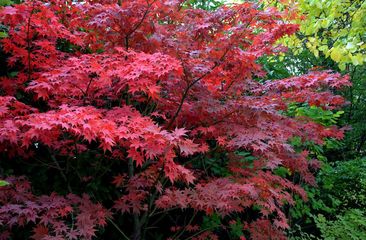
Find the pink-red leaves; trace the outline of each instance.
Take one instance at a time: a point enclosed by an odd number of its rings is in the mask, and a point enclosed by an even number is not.
[[[35,92],[39,98],[47,99],[50,98],[59,102],[77,104],[88,103],[102,99],[116,100],[126,91],[140,101],[139,96],[145,94],[155,100],[160,97],[160,91],[161,87],[158,86],[171,78],[180,76],[182,70],[179,62],[173,58],[159,53],[153,54],[138,53],[131,51],[127,52],[121,49],[117,48],[115,52],[109,54],[83,55],[77,58],[73,57],[65,61],[59,62],[60,66],[52,69],[51,71],[43,73],[39,79],[33,81],[27,89],[29,91]]]
[[[54,237],[66,238],[66,236],[74,236],[74,239],[79,238],[91,239],[95,235],[94,231],[95,227],[103,227],[106,223],[106,218],[110,217],[110,213],[99,204],[93,204],[87,195],[81,197],[71,194],[64,197],[53,194],[49,196],[36,196],[31,193],[29,183],[23,178],[16,179],[10,178],[6,180],[10,182],[12,187],[0,190],[0,221],[2,225],[7,226],[10,230],[14,225],[22,226],[27,223],[33,223],[37,224],[33,230],[33,239],[42,239]],[[77,222],[73,223],[75,229],[64,223],[71,214],[75,214]]]

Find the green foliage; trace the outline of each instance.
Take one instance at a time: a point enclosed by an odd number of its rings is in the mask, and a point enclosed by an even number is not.
[[[288,116],[295,117],[304,117],[312,119],[313,121],[325,126],[329,126],[337,124],[344,113],[344,111],[337,111],[325,110],[319,107],[315,106],[309,106],[308,104],[290,103],[286,112],[282,113]],[[343,143],[337,139],[329,138],[325,139],[324,145],[318,145],[313,142],[309,141],[303,142],[300,137],[293,137],[290,141],[290,143],[298,153],[304,150],[309,151],[311,155],[324,162],[328,161],[327,160],[327,153],[328,151],[340,149],[343,145]]]
[[[205,171],[210,173],[215,176],[227,176],[229,173],[226,166],[227,164],[227,162],[222,160],[222,159],[209,158],[206,158],[202,159],[202,166]]]
[[[351,1],[338,0],[322,1],[307,0],[291,1],[270,1],[264,1],[264,6],[275,6],[283,9],[298,8],[298,16],[289,16],[289,20],[300,24],[300,31],[296,35],[283,38],[279,43],[289,47],[289,52],[276,56],[261,57],[260,62],[267,73],[267,79],[278,79],[303,74],[314,68],[319,69],[331,69],[349,74],[353,83],[352,87],[337,94],[345,96],[349,101],[342,111],[331,111],[312,106],[294,103],[289,105],[287,110],[284,114],[288,116],[310,118],[325,126],[334,124],[351,126],[352,129],[346,132],[346,137],[344,143],[334,139],[327,139],[323,145],[317,145],[311,142],[303,142],[300,137],[295,137],[290,140],[290,144],[299,152],[303,150],[309,151],[311,156],[323,161],[321,169],[317,174],[317,187],[304,186],[308,196],[307,203],[297,196],[295,206],[289,209],[291,228],[288,233],[289,238],[294,240],[327,239],[366,239],[365,232],[366,220],[365,216],[366,190],[365,180],[366,126],[364,119],[366,115],[366,82],[364,77],[366,73],[366,52],[365,37],[366,21],[365,16],[366,2],[361,0]],[[295,176],[288,174],[284,168],[277,168],[277,174],[297,181]],[[307,15],[302,19],[296,18],[302,14]]]
[[[305,49],[301,52],[296,54],[290,49],[289,51],[284,54],[277,55],[271,56],[267,56],[261,57],[258,61],[263,67],[267,74],[267,79],[280,79],[289,77],[295,75],[299,75],[307,73],[313,67],[321,65],[322,60],[315,57],[309,50]]]
[[[8,186],[9,184],[7,181],[1,180],[0,181],[0,187]]]
[[[347,64],[362,65],[366,60],[365,50],[366,46],[363,35],[366,29],[366,5],[365,1],[359,0],[352,1],[336,0],[323,1],[305,0],[297,1],[264,1],[264,6],[275,6],[281,8],[297,8],[298,12],[298,16],[294,18],[294,16],[289,16],[289,19],[300,25],[300,32],[296,35],[283,38],[280,42],[294,49],[294,53],[301,53],[304,49],[308,49],[313,53],[315,57],[324,56],[331,59],[336,62],[341,70],[345,70]],[[300,19],[299,15],[306,15]]]
[[[202,222],[201,229],[202,229],[219,232],[223,232],[227,231],[227,233],[230,237],[230,239],[238,239],[243,236],[244,236],[244,225],[241,220],[240,217],[237,217],[236,220],[230,220],[228,224],[224,224],[224,219],[221,218],[219,214],[214,213],[214,214],[207,216],[203,216],[203,220]]]
[[[339,205],[339,201],[331,196],[323,193],[320,189],[316,188],[306,187],[307,197],[308,195],[308,201],[304,201],[300,198],[295,196],[296,204],[293,208],[290,209],[290,213],[293,218],[297,219],[304,218],[304,223],[311,223],[313,214],[313,212],[318,212],[333,213],[336,211],[336,207]]]
[[[317,176],[317,180],[318,188],[304,186],[308,196],[307,203],[295,195],[296,205],[288,210],[294,224],[289,232],[290,239],[299,239],[306,240],[318,238],[309,232],[304,231],[303,229],[314,229],[314,223],[324,239],[364,239],[365,230],[364,225],[357,224],[359,220],[366,225],[364,214],[360,209],[365,209],[366,205],[366,158],[347,161],[338,161],[334,163],[327,163],[328,151],[333,150],[342,149],[343,145],[340,141],[333,139],[327,139],[322,146],[309,142],[302,142],[299,137],[294,137],[290,142],[298,152],[306,148],[314,156],[318,159],[323,161],[322,167]],[[340,111],[334,112],[313,106],[309,106],[302,104],[290,104],[286,113],[287,115],[295,117],[308,117],[323,125],[327,126],[338,123],[344,112]],[[277,174],[281,176],[290,176],[285,169],[279,169]],[[324,215],[331,219],[337,219],[332,222],[326,222]],[[352,232],[347,235],[343,232]],[[345,214],[340,214],[343,210]]]
[[[289,240],[319,240],[319,238],[310,233],[305,232],[300,225],[296,224],[295,223],[289,231],[287,235]]]
[[[230,228],[230,236],[234,239],[238,239],[242,236],[244,236],[243,228],[244,226],[241,222],[239,218],[235,221],[231,222],[229,226]]]
[[[241,157],[240,160],[242,163],[246,163],[247,167],[253,167],[253,163],[256,158],[249,152],[245,151],[238,151],[237,150],[236,155]]]
[[[275,169],[274,172],[275,174],[284,178],[291,175],[291,174],[290,170],[284,167],[279,167]]]
[[[323,215],[320,215],[315,219],[317,226],[321,231],[322,238],[328,240],[350,240],[348,239],[357,240],[362,240],[366,239],[366,216],[365,211],[358,209],[349,209],[345,213],[341,215],[337,215],[336,220],[332,221],[327,220]]]
[[[323,238],[321,239],[364,239],[366,221],[364,209],[366,208],[366,159],[359,159],[345,162],[341,161],[332,166],[329,164],[324,164],[317,177],[318,187],[305,187],[308,197],[308,201],[304,202],[300,197],[295,197],[296,203],[289,211],[291,218],[298,224],[293,226],[289,233],[292,239],[314,239],[311,234],[303,231],[301,227],[309,228],[315,223]],[[327,219],[335,219],[333,220],[325,220]]]
[[[328,126],[336,124],[339,118],[344,112],[345,111],[338,111],[335,113],[329,110],[325,110],[319,107],[315,106],[311,106],[309,107],[300,107],[296,109],[296,116],[304,116],[310,118],[316,122],[326,126]]]
[[[221,0],[190,0],[185,2],[185,5],[188,6],[188,5],[193,7],[194,8],[198,8],[206,10],[214,10],[221,6],[223,3],[223,1]]]
[[[196,159],[194,159],[193,164],[196,167],[202,168],[207,176],[215,176],[220,177],[218,176],[224,177],[229,175],[229,172],[227,168],[227,157],[225,153],[222,153],[214,152],[209,156],[202,156]]]
[[[324,224],[320,225],[322,219],[319,220],[317,215],[322,216],[327,216],[339,219],[339,224],[343,224],[345,229],[348,224],[352,225],[350,215],[338,216],[339,212],[343,210],[347,211],[352,208],[361,209],[365,208],[366,187],[365,182],[366,168],[365,159],[354,160],[345,162],[341,161],[334,163],[328,163],[327,157],[330,150],[334,150],[341,149],[343,146],[341,142],[335,139],[328,138],[323,145],[318,145],[312,142],[302,142],[299,137],[294,137],[290,142],[293,147],[298,151],[307,150],[315,157],[323,162],[322,167],[317,176],[317,188],[308,186],[304,186],[308,197],[308,201],[304,201],[299,197],[295,195],[295,205],[289,211],[293,224],[289,233],[290,239],[300,239],[304,240],[313,239],[317,239],[317,237],[309,232],[304,231],[303,229],[314,229],[314,223],[323,236],[327,236],[330,227],[326,228]],[[288,105],[288,111],[284,114],[294,117],[304,117],[309,118],[320,124],[327,126],[337,124],[344,113],[343,111],[332,111],[313,106],[302,104],[293,103]],[[277,174],[283,176],[290,176],[285,169],[279,168]],[[363,233],[361,229],[356,233],[356,236]],[[341,239],[339,238],[324,238],[327,239]],[[344,238],[348,240],[353,238]]]
[[[201,227],[203,229],[208,229],[212,230],[219,229],[221,225],[221,220],[220,216],[216,213],[211,214],[213,215],[207,216],[203,216],[203,221]]]
[[[343,93],[350,103],[345,107],[345,113],[341,123],[349,125],[353,128],[349,131],[348,131],[345,139],[345,143],[346,147],[342,149],[342,153],[340,156],[344,159],[351,159],[365,156],[366,151],[366,126],[365,122],[366,110],[366,77],[365,79],[366,71],[366,65],[360,66],[354,66],[350,65],[349,68],[349,73],[351,77],[353,84],[352,88],[349,89]]]
[[[361,0],[350,1],[340,0],[319,1],[309,0],[301,0],[297,1],[291,0],[282,1],[278,0],[264,0],[262,7],[274,6],[278,8],[290,10],[292,14],[287,15],[289,20],[299,24],[301,30],[295,35],[285,37],[278,42],[290,48],[288,52],[279,56],[266,57],[263,61],[265,70],[269,72],[268,77],[271,79],[281,77],[288,75],[297,75],[305,72],[314,67],[319,67],[325,69],[332,69],[336,71],[342,71],[350,76],[353,84],[353,86],[347,90],[339,93],[346,97],[350,101],[344,109],[345,113],[341,120],[342,125],[352,125],[352,130],[348,132],[345,141],[345,146],[333,154],[339,158],[335,160],[346,160],[364,156],[366,147],[366,125],[363,118],[366,114],[366,100],[365,98],[366,82],[364,77],[366,73],[366,41],[365,37],[366,27],[366,2]],[[293,14],[292,10],[297,8],[297,14]]]
[[[325,126],[330,126],[338,123],[339,119],[344,113],[344,111],[338,111],[334,112],[330,110],[325,110],[319,107],[315,106],[310,106],[306,104],[302,104],[292,103],[288,105],[288,110],[286,111],[286,115],[296,117],[306,117],[311,119],[316,122]]]
[[[245,2],[242,0],[189,0],[184,2],[183,7],[187,7],[190,6],[194,8],[204,9],[205,10],[211,10],[211,11],[215,10],[221,6],[225,4],[225,5],[229,5],[235,3],[240,3]]]
[[[2,38],[6,38],[8,36],[6,32],[0,32],[0,40]]]
[[[0,0],[0,6],[7,6],[13,4],[14,2],[10,0]]]
[[[6,29],[4,25],[0,24],[0,39],[8,37],[8,35]],[[5,6],[7,6],[13,4],[13,1],[9,0],[0,0],[0,7]]]
[[[355,208],[366,208],[366,158],[361,159],[357,159],[348,161],[340,161],[336,163],[334,167],[328,168],[320,173],[320,176],[324,185],[324,189],[330,194],[339,200],[341,204],[342,209]]]

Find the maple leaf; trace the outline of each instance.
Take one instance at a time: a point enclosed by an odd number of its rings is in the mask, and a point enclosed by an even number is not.
[[[41,240],[50,233],[49,232],[49,231],[47,227],[42,225],[37,225],[33,230],[34,234],[31,237],[32,239],[37,240]]]
[[[186,129],[182,128],[176,128],[172,133],[175,138],[178,139],[182,137],[187,136],[188,131]]]
[[[112,182],[116,187],[120,187],[122,186],[125,179],[125,176],[119,174],[118,176],[115,176]]]
[[[65,206],[65,207],[59,210],[59,212],[62,218],[63,217],[64,217],[71,213],[73,210],[74,209],[70,206]]]
[[[195,144],[192,140],[188,139],[180,141],[179,141],[178,145],[182,154],[186,156],[191,155],[194,153],[199,151],[199,144]]]
[[[136,165],[138,166],[142,166],[143,162],[145,161],[143,155],[139,152],[135,150],[137,149],[132,148],[128,150],[128,157],[132,158],[135,162],[136,160]]]

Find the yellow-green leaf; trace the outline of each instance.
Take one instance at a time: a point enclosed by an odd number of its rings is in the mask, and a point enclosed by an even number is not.
[[[333,48],[333,49],[330,55],[331,59],[335,61],[335,62],[339,62],[341,59],[343,55],[342,54],[340,49],[338,48]]]
[[[4,38],[8,37],[8,34],[5,32],[0,32],[0,38]]]

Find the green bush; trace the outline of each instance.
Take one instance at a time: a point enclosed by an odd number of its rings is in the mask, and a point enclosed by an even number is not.
[[[315,219],[317,227],[320,229],[322,238],[326,240],[362,240],[366,239],[366,218],[365,211],[358,209],[349,209],[345,213],[341,215],[337,215],[336,220],[332,221],[328,221],[322,214],[318,215]]]

